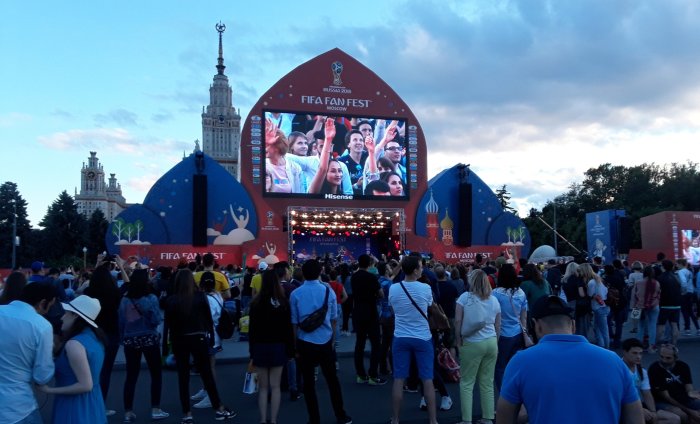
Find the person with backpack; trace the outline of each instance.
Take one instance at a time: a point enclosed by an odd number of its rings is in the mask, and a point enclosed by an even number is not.
[[[661,288],[660,301],[660,311],[657,326],[657,337],[664,337],[665,328],[667,323],[671,326],[672,338],[672,344],[676,345],[679,335],[679,327],[681,304],[682,304],[681,285],[680,281],[674,272],[674,263],[670,260],[664,259],[661,264],[664,271],[657,277]]]
[[[603,282],[601,278],[593,269],[590,263],[585,263],[580,265],[580,269],[582,274],[582,278],[587,282],[587,294],[591,299],[590,303],[594,318],[594,330],[596,338],[596,344],[606,349],[610,348],[610,337],[607,320],[610,313],[610,308],[606,303],[608,295],[608,289]]]
[[[608,292],[606,304],[610,307],[610,312],[608,316],[608,325],[610,337],[612,336],[611,347],[616,348],[620,347],[622,332],[622,327],[627,318],[627,306],[628,304],[626,296],[624,295],[626,287],[625,278],[621,272],[615,269],[613,265],[607,264],[604,267],[603,280],[605,285],[607,286]]]
[[[190,424],[194,422],[191,412],[189,391],[190,369],[189,360],[191,355],[198,370],[215,411],[215,419],[219,421],[234,418],[237,414],[224,406],[220,399],[215,380],[212,375],[209,360],[209,349],[213,344],[213,339],[209,336],[214,333],[214,326],[209,307],[207,296],[197,289],[191,270],[185,269],[180,269],[175,276],[175,293],[167,299],[165,311],[165,322],[168,329],[177,366],[179,398],[183,414],[180,424]]]
[[[550,286],[552,294],[559,296],[562,288],[562,274],[559,268],[555,259],[549,259],[547,263],[547,268],[544,273],[544,278],[546,279]]]
[[[132,274],[128,289],[119,306],[119,330],[120,342],[124,347],[124,355],[126,363],[126,377],[124,385],[124,422],[134,422],[136,418],[133,407],[136,385],[141,367],[141,356],[145,358],[151,378],[151,420],[158,420],[167,418],[170,414],[160,409],[160,404],[162,388],[162,368],[160,354],[161,335],[157,328],[163,320],[157,297],[151,293],[148,278],[148,271],[144,269],[137,269]]]
[[[216,382],[216,354],[222,350],[222,342],[221,338],[216,330],[222,315],[223,303],[223,299],[220,294],[215,289],[216,284],[215,275],[210,271],[204,271],[201,276],[199,284],[200,290],[206,294],[215,330],[213,334],[214,340],[214,345],[209,347],[209,361],[211,366],[212,376]],[[196,401],[193,407],[199,409],[211,408],[211,401],[205,389],[201,388],[195,395],[191,396],[191,400]]]

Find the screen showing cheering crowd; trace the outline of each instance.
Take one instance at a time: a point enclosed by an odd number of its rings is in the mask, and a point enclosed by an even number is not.
[[[694,266],[700,266],[700,230],[695,230],[687,229],[681,231],[681,244],[683,253],[683,257],[687,259],[688,263]]]
[[[406,120],[366,117],[315,115],[267,110],[265,114],[265,148],[266,156],[264,168],[265,176],[264,195],[270,197],[307,197],[333,199],[390,199],[407,200],[409,175],[407,164],[406,131]]]

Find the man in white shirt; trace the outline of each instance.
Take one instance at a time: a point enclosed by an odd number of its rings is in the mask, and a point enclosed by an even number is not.
[[[20,299],[0,307],[0,344],[0,388],[2,386],[3,406],[0,410],[0,422],[11,424],[35,424],[43,422],[32,388],[32,384],[47,384],[54,376],[54,363],[52,355],[53,337],[51,324],[43,317],[56,300],[56,291],[53,285],[41,282],[37,282],[24,286]]]

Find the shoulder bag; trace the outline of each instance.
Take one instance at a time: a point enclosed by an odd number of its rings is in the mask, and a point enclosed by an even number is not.
[[[470,293],[468,297],[468,302],[469,307],[463,306],[463,312],[462,323],[460,333],[462,337],[468,337],[476,333],[486,326],[486,321],[487,315],[485,306],[472,294]],[[469,303],[470,299],[472,303]]]
[[[325,319],[328,309],[328,301],[330,289],[326,286],[325,298],[322,306],[313,312],[305,318],[300,322],[298,324],[299,329],[307,333],[312,332],[318,328],[324,323]]]
[[[450,327],[448,319],[442,308],[434,301],[428,308],[428,315],[425,314],[410,295],[402,281],[399,283],[410,301],[423,317],[427,320],[431,331],[440,331],[449,330]]]

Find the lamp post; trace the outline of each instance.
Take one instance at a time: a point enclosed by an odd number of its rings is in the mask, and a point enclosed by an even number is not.
[[[16,257],[17,235],[16,236],[17,229],[17,221],[16,200],[12,198],[13,212],[13,219],[12,242],[12,270],[14,270],[16,266]]]
[[[557,219],[556,208],[557,204],[555,200],[552,204],[553,204],[553,233],[554,243],[553,248],[554,246],[555,255],[558,256],[557,235]]]
[[[85,272],[86,268],[86,259],[87,247],[83,247],[82,251],[83,253],[83,272]]]

